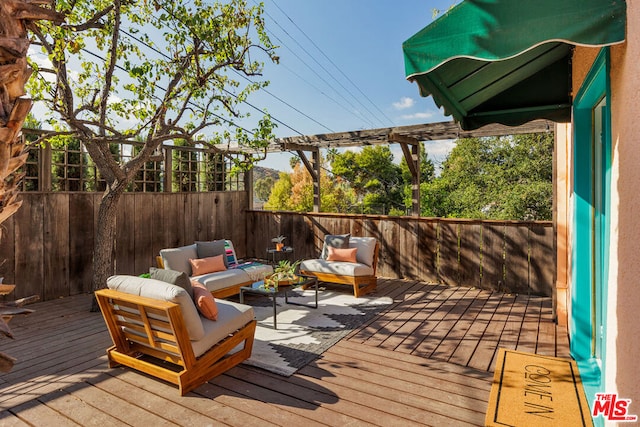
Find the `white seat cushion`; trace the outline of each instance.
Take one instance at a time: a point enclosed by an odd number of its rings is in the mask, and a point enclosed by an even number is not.
[[[195,356],[199,357],[207,351],[214,345],[230,334],[239,329],[254,319],[254,312],[251,306],[220,299],[216,299],[216,303],[218,310],[218,316],[216,322],[202,317],[202,322],[204,329],[204,337],[196,341],[191,341],[192,346]]]
[[[230,287],[251,281],[250,276],[244,271],[240,269],[230,269],[197,276],[193,276],[192,279],[202,283],[211,292]]]
[[[363,263],[356,263],[336,261],[329,261],[322,259],[310,259],[308,260],[304,260],[300,265],[300,270],[348,276],[370,276],[374,274],[373,268]]]

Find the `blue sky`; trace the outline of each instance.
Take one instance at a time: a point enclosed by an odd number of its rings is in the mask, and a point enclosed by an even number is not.
[[[452,0],[264,0],[265,6],[267,27],[273,42],[279,46],[280,65],[266,65],[263,77],[271,82],[267,90],[281,100],[265,92],[252,95],[249,100],[255,106],[266,109],[277,120],[282,122],[275,131],[278,137],[306,135],[443,121],[448,120],[429,98],[420,97],[416,85],[405,80],[402,43],[433,20],[433,9],[445,10],[458,1]],[[289,155],[272,154],[259,165],[289,171]],[[451,148],[451,142],[427,144],[427,150],[432,157],[439,158]],[[392,146],[393,153],[400,153],[399,147]]]

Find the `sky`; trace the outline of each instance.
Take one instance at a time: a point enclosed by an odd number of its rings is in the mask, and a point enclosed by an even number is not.
[[[433,20],[433,9],[445,10],[458,1],[447,0],[264,0],[266,26],[273,43],[279,46],[280,65],[266,64],[263,77],[271,82],[266,91],[250,95],[249,101],[253,106],[266,109],[278,123],[275,133],[277,137],[308,135],[445,121],[450,121],[434,103],[431,97],[421,98],[416,84],[405,79],[402,43]],[[290,170],[288,154],[271,154],[258,165],[286,171]],[[426,148],[430,157],[438,162],[452,148],[453,142],[429,142]],[[390,147],[398,160],[401,155],[401,148],[396,143]]]

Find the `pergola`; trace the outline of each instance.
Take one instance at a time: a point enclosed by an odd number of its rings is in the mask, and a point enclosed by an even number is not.
[[[520,134],[550,132],[554,131],[554,122],[546,120],[536,120],[517,126],[512,127],[499,124],[490,124],[476,130],[464,130],[455,122],[442,122],[354,131],[280,138],[273,141],[267,149],[268,152],[289,151],[296,151],[313,180],[314,202],[314,212],[320,212],[320,149],[356,147],[379,144],[389,144],[396,143],[400,145],[412,176],[412,216],[419,216],[420,210],[420,170],[419,143],[426,141],[439,141],[463,138],[513,135]],[[306,155],[311,152],[311,159]]]

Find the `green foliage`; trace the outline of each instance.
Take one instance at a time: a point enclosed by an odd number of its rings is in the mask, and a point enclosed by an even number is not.
[[[279,179],[273,186],[270,196],[264,206],[265,209],[270,210],[292,210],[290,201],[291,197],[292,184],[290,175],[281,171]]]
[[[228,142],[233,139],[252,149],[264,147],[272,136],[273,125],[267,116],[258,122],[252,135],[240,128],[220,132],[220,126],[228,126],[225,117],[232,121],[249,116],[240,111],[240,104],[253,92],[265,86],[267,82],[254,81],[250,83],[232,77],[236,75],[259,76],[263,60],[278,61],[264,27],[261,5],[249,7],[246,1],[207,2],[196,0],[189,2],[133,0],[129,1],[80,0],[75,2],[57,2],[56,6],[66,14],[68,24],[59,26],[40,20],[33,31],[51,65],[42,67],[32,64],[37,76],[30,80],[28,90],[35,100],[45,102],[50,114],[44,119],[57,134],[49,138],[62,141],[70,135],[84,144],[107,182],[129,181],[147,156],[161,143],[172,140],[184,140],[187,144]],[[145,147],[125,168],[119,159],[110,159],[106,154],[109,141],[121,141],[139,139],[145,142]],[[239,169],[250,167],[255,158],[249,154],[244,157],[232,157]]]
[[[403,201],[404,193],[401,167],[393,162],[393,154],[388,146],[378,145],[376,146],[366,146],[359,152],[347,151],[343,153],[332,152],[331,170],[334,176],[344,179],[356,193],[358,207],[354,210],[364,213],[388,214],[392,209],[402,209],[404,205]]]
[[[294,164],[293,172],[289,174],[281,172],[279,180],[275,182],[268,200],[263,207],[268,210],[283,210],[301,212],[313,211],[313,185],[311,177],[300,161]],[[323,166],[320,173],[321,212],[349,212],[355,201],[355,192],[340,178],[330,177]]]
[[[430,183],[421,184],[421,215],[426,216],[490,219],[529,220],[550,220],[552,215],[552,172],[553,134],[533,134],[504,137],[460,139],[443,165],[442,174]]]
[[[254,190],[256,195],[258,199],[264,201],[268,200],[271,193],[273,187],[276,181],[270,176],[264,176],[266,177],[256,180],[254,186]]]

